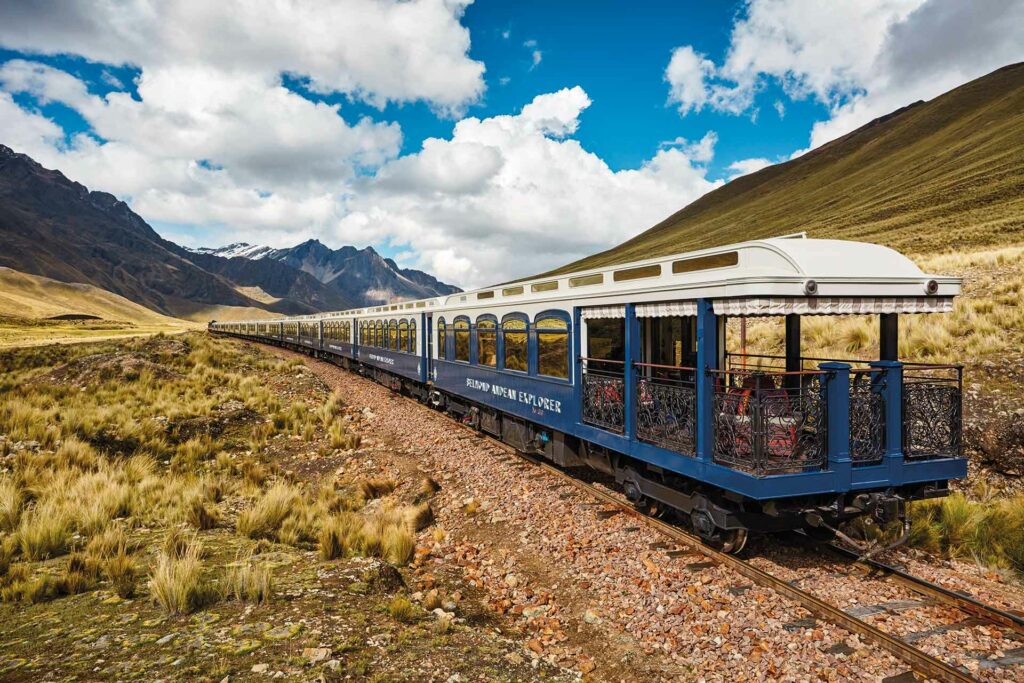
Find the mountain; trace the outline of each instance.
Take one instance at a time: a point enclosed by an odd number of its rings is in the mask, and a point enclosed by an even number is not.
[[[432,276],[419,270],[400,268],[392,259],[381,257],[371,246],[361,250],[348,245],[334,251],[317,240],[312,239],[294,247],[283,249],[277,249],[244,243],[237,243],[218,248],[201,248],[193,250],[198,254],[222,256],[239,256],[259,262],[272,261],[280,262],[310,275],[357,306],[376,305],[392,301],[425,298],[460,292],[459,288],[441,282]]]
[[[210,315],[250,318],[268,314],[302,314],[351,308],[398,298],[423,297],[456,290],[419,271],[399,270],[393,261],[383,259],[371,249],[359,251],[350,247],[333,252],[318,242],[280,251],[241,243],[218,249],[189,250],[162,238],[124,203],[108,193],[93,191],[54,170],[46,169],[30,158],[0,144],[0,265],[21,273],[96,287],[165,315],[198,319]]]
[[[702,197],[646,231],[616,247],[557,269],[558,273],[608,265],[804,230],[813,236],[872,241],[914,254],[1024,242],[1024,65],[1010,65],[928,101],[914,103],[790,161],[739,178]]]

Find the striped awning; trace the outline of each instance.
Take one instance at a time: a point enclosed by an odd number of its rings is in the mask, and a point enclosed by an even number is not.
[[[586,319],[617,318],[625,318],[625,309],[624,305],[613,305],[611,306],[602,306],[586,307],[581,310],[581,318]]]
[[[672,302],[664,302],[644,304],[638,304],[636,307],[636,313],[637,317],[661,317],[696,316],[697,312],[697,306],[695,301],[676,301]]]
[[[789,314],[806,315],[842,315],[896,313],[948,313],[953,311],[953,297],[930,296],[926,297],[790,297],[762,298],[754,297],[713,300],[713,310],[718,315],[741,316],[781,316]]]

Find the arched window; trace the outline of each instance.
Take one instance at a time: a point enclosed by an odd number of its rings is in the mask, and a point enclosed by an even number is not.
[[[538,358],[537,363],[538,374],[557,378],[568,379],[569,355],[569,324],[566,318],[561,315],[552,313],[543,313],[538,315],[534,325],[536,329]]]
[[[408,351],[411,353],[417,353],[417,348],[416,323],[414,318],[409,321],[409,340]]]
[[[527,333],[528,325],[525,317],[518,314],[510,314],[503,319],[502,326],[502,332],[504,351],[504,356],[503,360],[505,369],[524,372],[528,372],[528,342]]]
[[[437,359],[447,359],[446,334],[446,324],[443,317],[438,319],[437,326]]]
[[[379,348],[384,348],[385,344],[385,335],[384,324],[382,320],[377,320],[375,324],[375,345]]]
[[[388,345],[391,350],[395,351],[399,350],[398,337],[398,323],[395,319],[388,322],[389,340]]]
[[[403,352],[409,352],[409,330],[408,321],[403,319],[399,323],[399,349]]]
[[[358,332],[359,338],[358,340],[361,345],[368,345],[367,334],[367,325],[365,321],[360,321],[358,325]]]
[[[461,316],[456,318],[453,324],[455,343],[455,360],[469,363],[470,358],[470,331],[469,320],[466,316]]]
[[[496,320],[495,316],[486,315],[478,317],[476,325],[477,331],[477,362],[479,365],[496,367],[497,355],[497,339]]]

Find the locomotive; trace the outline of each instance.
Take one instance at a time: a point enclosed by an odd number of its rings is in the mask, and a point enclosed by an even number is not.
[[[809,238],[799,234],[533,279],[439,297],[307,316],[240,322],[210,322],[210,331],[293,348],[331,361],[458,418],[475,429],[564,468],[590,467],[610,475],[638,508],[684,516],[703,539],[725,551],[739,552],[751,533],[797,530],[819,537],[837,534],[842,523],[865,514],[881,525],[900,520],[907,536],[906,501],[947,495],[949,481],[967,475],[962,449],[962,367],[899,361],[898,327],[901,314],[949,314],[962,285],[959,278],[925,274],[910,259],[887,247],[861,242]],[[805,316],[877,315],[879,335],[877,359],[866,361],[803,356],[800,323]],[[774,356],[735,350],[736,321],[762,317],[784,318],[784,352]]]

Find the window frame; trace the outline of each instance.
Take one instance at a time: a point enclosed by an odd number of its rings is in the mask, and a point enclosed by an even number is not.
[[[409,352],[408,345],[409,347],[409,328],[407,319],[401,319],[398,323],[398,337],[399,351],[405,353]]]
[[[409,353],[416,354],[418,347],[416,335],[416,323],[415,318],[409,318]]]
[[[453,318],[452,328],[454,335],[453,361],[471,365],[472,353],[472,325],[468,316],[464,315],[460,315]],[[466,334],[466,355],[465,359],[459,358],[459,334]],[[464,323],[464,327],[459,326]]]
[[[531,327],[529,317],[525,314],[517,312],[513,312],[503,316],[499,326],[500,368],[506,371],[528,375],[530,371],[530,331]],[[525,347],[524,351],[525,361],[525,369],[508,368],[507,363],[508,352],[507,349],[505,324],[512,321],[517,321],[522,322],[524,326],[521,331],[516,330],[511,333],[516,334],[522,334],[524,337]]]
[[[496,316],[492,314],[482,314],[477,317],[473,327],[476,333],[476,343],[475,364],[483,367],[487,367],[497,369],[498,349],[498,322]],[[486,323],[490,323],[491,327],[485,327],[484,330],[489,330],[489,334],[492,335],[492,343],[494,354],[494,359],[492,363],[484,363],[481,358],[482,350],[480,327],[481,322]]]
[[[436,330],[437,337],[436,344],[436,358],[439,360],[448,360],[447,345],[447,327],[445,319],[442,315],[437,321]]]
[[[572,353],[573,343],[573,326],[571,317],[567,312],[555,309],[549,309],[536,314],[532,323],[530,336],[533,342],[533,348],[531,358],[533,370],[537,376],[556,381],[570,382],[573,375]],[[540,351],[540,334],[565,334],[565,357],[566,377],[541,373],[540,364],[541,356]],[[548,319],[559,320],[566,325],[564,331],[553,328],[543,328],[539,326],[541,322]]]

